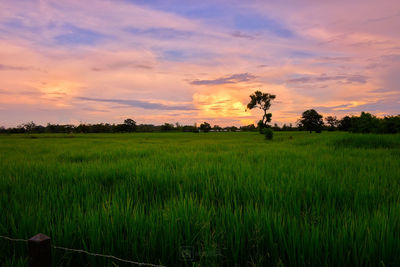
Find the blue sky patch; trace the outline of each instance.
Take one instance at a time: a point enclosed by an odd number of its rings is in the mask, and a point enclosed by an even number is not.
[[[146,29],[132,28],[131,27],[126,29],[126,31],[132,34],[137,35],[143,35],[155,38],[164,40],[168,40],[178,38],[186,38],[192,35],[192,33],[187,31],[182,31],[171,28],[150,28]]]
[[[255,15],[240,15],[235,17],[234,25],[237,29],[247,31],[267,31],[279,37],[286,38],[291,38],[295,36],[295,33],[288,28],[284,26],[280,23],[272,19]]]
[[[59,35],[54,38],[57,44],[64,45],[93,45],[98,43],[104,39],[106,37],[103,34],[87,29],[80,28],[72,25],[67,25],[63,27],[65,33]]]

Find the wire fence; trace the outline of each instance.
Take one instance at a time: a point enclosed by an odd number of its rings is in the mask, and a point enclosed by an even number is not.
[[[83,253],[90,256],[107,258],[115,260],[122,262],[129,263],[133,265],[139,266],[160,267],[165,267],[167,266],[154,264],[149,263],[137,262],[129,260],[119,258],[112,255],[108,255],[96,253],[94,253],[79,249],[73,249],[59,246],[51,245],[52,248],[66,251],[71,252],[79,253]],[[11,241],[18,242],[28,242],[28,240],[26,239],[10,238],[12,237],[4,236],[0,235],[0,238]]]

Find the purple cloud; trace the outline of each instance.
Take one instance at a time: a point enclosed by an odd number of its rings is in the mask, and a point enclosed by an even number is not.
[[[335,81],[347,83],[354,83],[352,82],[365,84],[367,81],[367,77],[362,75],[351,75],[343,74],[330,76],[330,75],[323,74],[319,76],[307,76],[296,78],[288,79],[286,82],[289,84],[314,83],[331,81]]]
[[[243,33],[244,32],[238,31],[236,31],[232,33],[231,36],[239,38],[242,38],[251,40],[255,39],[255,37],[251,35]]]
[[[119,99],[102,99],[98,98],[80,97],[76,97],[76,99],[87,101],[103,102],[110,103],[114,103],[135,107],[146,109],[157,110],[195,110],[195,107],[194,107],[190,105],[166,105],[161,103],[157,103],[139,100]]]
[[[0,64],[0,71],[9,71],[7,70],[16,71],[24,71],[37,70],[37,69],[32,67],[26,66],[16,66]]]
[[[195,80],[191,82],[190,83],[190,84],[195,85],[213,85],[230,84],[250,81],[256,78],[257,77],[253,75],[248,73],[243,73],[239,74],[234,74],[230,76],[218,78],[217,79],[205,80]]]

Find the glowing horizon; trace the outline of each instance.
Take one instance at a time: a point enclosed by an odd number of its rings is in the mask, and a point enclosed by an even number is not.
[[[250,94],[257,90],[278,95],[270,110],[273,114],[272,123],[295,123],[304,110],[313,108],[325,116],[332,115],[341,116],[359,114],[362,110],[379,116],[400,114],[400,1],[390,0],[379,3],[373,0],[339,1],[331,2],[311,0],[281,1],[266,3],[259,1],[162,1],[124,0],[16,1],[4,0],[0,5],[0,126],[13,126],[30,121],[40,124],[53,123],[70,124],[107,122],[120,123],[127,117],[139,122],[156,124],[169,123],[193,124],[205,121],[222,126],[233,125],[239,126],[254,123],[260,119],[261,113],[256,110],[244,112]]]

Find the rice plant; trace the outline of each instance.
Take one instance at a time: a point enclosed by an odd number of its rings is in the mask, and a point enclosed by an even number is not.
[[[164,133],[48,135],[34,135],[35,139],[24,135],[0,135],[0,235],[27,239],[40,232],[49,235],[55,245],[114,255],[121,258],[170,266],[338,266],[350,265],[397,266],[400,261],[400,135],[362,135],[334,132],[311,135],[306,132],[274,132],[274,140],[268,142],[260,133],[236,133]],[[83,266],[87,265],[124,266],[119,262],[83,255],[53,250],[53,261],[55,265]],[[0,239],[0,266],[26,265],[27,250],[25,246]],[[181,251],[190,248],[193,258],[182,258]]]

